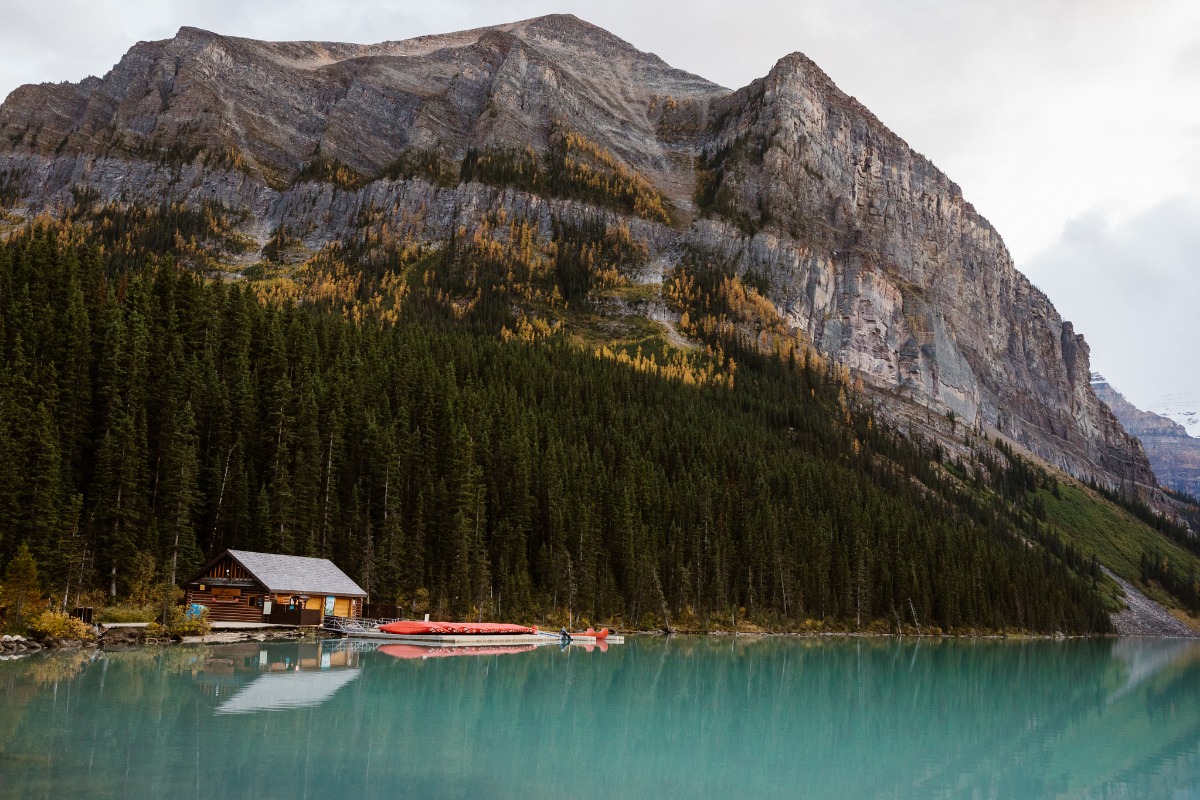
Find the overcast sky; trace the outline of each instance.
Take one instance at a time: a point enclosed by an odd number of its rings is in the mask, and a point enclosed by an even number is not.
[[[79,80],[89,74],[104,75],[137,40],[169,38],[182,24],[252,38],[376,42],[500,23],[555,12],[572,12],[677,65],[734,89],[764,75],[781,56],[799,50],[814,59],[839,85],[948,174],[1002,235],[1021,268],[1091,343],[1093,365],[1140,408],[1160,409],[1168,395],[1186,395],[1200,408],[1200,53],[1200,2],[1193,0],[792,0],[786,3],[761,0],[608,0],[604,3],[514,0],[210,0],[201,4],[191,0],[0,0],[0,97],[26,82]]]

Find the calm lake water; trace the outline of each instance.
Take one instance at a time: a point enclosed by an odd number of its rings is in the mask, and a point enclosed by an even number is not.
[[[1200,798],[1200,644],[1143,640],[995,642],[634,637],[605,651],[553,646],[502,655],[414,658],[412,650],[343,641],[192,646],[42,655],[0,662],[0,797],[43,798],[557,798],[1044,798]]]

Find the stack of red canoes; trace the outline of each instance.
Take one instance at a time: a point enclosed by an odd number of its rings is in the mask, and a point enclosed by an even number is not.
[[[536,634],[538,628],[505,623],[486,623],[423,621],[399,621],[380,625],[379,631],[400,635],[491,635]]]

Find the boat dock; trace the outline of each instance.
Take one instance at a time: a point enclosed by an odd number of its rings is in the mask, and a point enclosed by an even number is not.
[[[544,645],[561,643],[560,635],[554,634],[438,634],[406,635],[392,634],[376,631],[340,631],[346,638],[375,640],[435,647],[490,646],[519,645]],[[594,637],[573,636],[570,641],[579,644],[596,644],[598,640]],[[600,640],[611,644],[620,644],[624,642],[624,636],[610,634],[606,639]]]
[[[376,621],[338,619],[327,618],[324,630],[351,639],[361,639],[419,645],[427,647],[476,647],[524,645],[537,646],[562,643],[560,634],[549,631],[534,633],[434,634],[429,633],[413,634],[397,634],[380,631]],[[572,633],[570,644],[594,645],[602,642],[608,644],[623,644],[624,636],[609,633],[605,638]]]
[[[538,634],[508,634],[486,635],[472,634],[452,635],[434,634],[408,635],[392,634],[379,631],[341,631],[347,638],[376,640],[439,647],[457,647],[466,645],[479,646],[495,646],[519,644],[547,644],[558,640]]]

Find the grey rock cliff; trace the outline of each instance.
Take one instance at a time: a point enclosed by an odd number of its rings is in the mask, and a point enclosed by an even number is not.
[[[1114,484],[1155,485],[1145,454],[1091,389],[1087,344],[1015,267],[999,235],[962,197],[961,189],[798,53],[785,57],[762,79],[734,93],[682,71],[575,17],[557,15],[496,27],[374,45],[257,42],[183,28],[173,40],[136,44],[104,79],[19,88],[0,107],[0,164],[19,214],[61,210],[72,202],[72,187],[88,186],[108,201],[215,200],[247,212],[245,231],[261,245],[284,223],[312,249],[351,233],[366,208],[429,241],[444,239],[455,225],[502,205],[550,228],[551,215],[613,214],[584,204],[469,183],[450,185],[379,177],[406,153],[432,153],[455,167],[470,148],[547,149],[554,123],[579,132],[659,188],[675,204],[675,226],[628,219],[661,273],[687,254],[708,256],[765,279],[770,298],[787,320],[824,351],[862,376],[885,416],[920,427],[914,406],[983,434],[1000,432],[1068,472]],[[362,179],[355,190],[297,179],[317,158],[342,164]]]
[[[1148,485],[1154,482],[1144,456],[1089,388],[1089,346],[1015,267],[998,233],[963,199],[960,188],[884,126],[868,110],[839,91],[816,65],[798,53],[783,58],[767,77],[715,103],[717,125],[703,147],[708,164],[716,163],[714,203],[757,235],[737,243],[743,269],[769,274],[776,304],[817,343],[877,386],[954,416],[979,432],[998,431],[1068,471]],[[729,231],[709,230],[704,246],[730,250]]]

